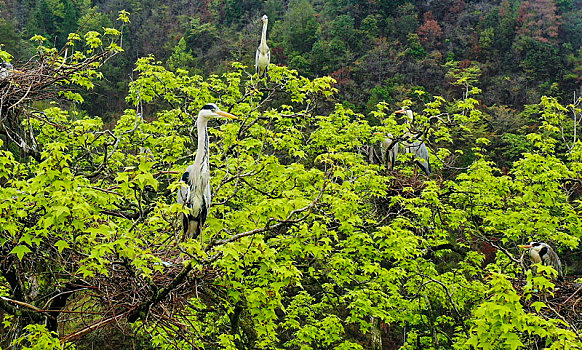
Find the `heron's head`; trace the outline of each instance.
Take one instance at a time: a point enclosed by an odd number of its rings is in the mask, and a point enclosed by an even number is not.
[[[5,71],[7,71],[20,74],[25,74],[21,71],[15,70],[12,64],[4,61],[3,61],[1,62],[0,63],[0,70]]]
[[[547,244],[546,243],[538,242],[530,242],[529,244],[525,245],[519,245],[518,247],[522,249],[530,249],[528,250],[539,252],[542,248],[547,247]]]
[[[200,111],[198,115],[198,118],[208,120],[213,118],[224,117],[235,120],[239,118],[229,113],[223,111],[219,109],[216,105],[212,103],[207,103],[209,104],[204,105]]]
[[[405,114],[408,120],[411,121],[413,120],[413,112],[409,109],[402,109],[395,112],[393,113],[398,114]]]
[[[263,23],[267,23],[268,22],[268,18],[267,15],[263,15],[261,19],[261,20]]]

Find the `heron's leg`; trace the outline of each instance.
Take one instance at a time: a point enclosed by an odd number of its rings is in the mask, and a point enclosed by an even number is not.
[[[254,87],[254,83],[253,80],[254,74],[249,74],[252,87],[253,85]],[[258,74],[257,72],[256,74]]]
[[[180,217],[182,224],[182,234],[185,235],[188,231],[189,221],[187,215],[183,213],[180,213]]]
[[[188,228],[185,234],[184,241],[193,237],[194,233],[196,232],[196,228],[197,224],[198,224],[196,220],[189,220],[188,224]]]

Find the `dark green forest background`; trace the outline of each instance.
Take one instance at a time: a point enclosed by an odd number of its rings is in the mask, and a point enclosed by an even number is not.
[[[151,54],[172,70],[185,69],[193,73],[207,75],[227,71],[232,61],[242,62],[251,67],[254,63],[254,54],[260,35],[260,15],[269,15],[268,43],[272,53],[271,63],[290,66],[309,78],[330,75],[337,80],[338,100],[359,112],[367,113],[380,101],[391,103],[405,99],[423,99],[415,92],[426,91],[425,100],[433,95],[460,98],[463,90],[451,84],[453,78],[446,74],[453,68],[479,67],[480,107],[485,110],[486,122],[480,129],[492,142],[489,146],[492,158],[500,166],[508,166],[529,145],[523,133],[537,126],[536,109],[527,106],[537,104],[543,94],[558,97],[562,103],[571,103],[581,92],[582,54],[582,0],[534,0],[472,1],[468,0],[418,1],[341,0],[325,1],[294,0],[288,1],[273,0],[157,1],[104,0],[100,1],[74,0],[0,0],[0,38],[5,50],[14,55],[16,64],[23,63],[34,54],[34,47],[28,40],[33,34],[41,34],[58,48],[63,47],[69,32],[95,30],[112,25],[120,8],[131,12],[131,24],[125,28],[123,46],[126,53],[115,57],[103,69],[104,77],[91,92],[85,92],[85,102],[81,107],[90,115],[101,115],[106,122],[114,120],[127,105],[124,98],[136,59]]]
[[[226,71],[231,61],[240,61],[251,66],[254,62],[254,52],[260,36],[260,15],[269,15],[268,43],[272,50],[272,63],[291,67],[308,77],[330,75],[337,80],[340,101],[347,101],[359,112],[367,112],[379,101],[395,102],[411,96],[413,90],[424,90],[433,95],[455,97],[459,89],[452,89],[446,74],[450,67],[446,63],[455,62],[461,67],[478,65],[481,70],[480,84],[483,91],[480,96],[483,106],[490,109],[492,131],[514,132],[528,121],[513,117],[528,105],[538,103],[541,95],[559,96],[564,102],[571,101],[575,93],[580,91],[580,75],[582,68],[582,0],[530,0],[477,1],[463,0],[424,1],[335,0],[331,1],[305,0],[221,0],[187,1],[75,0],[1,0],[0,38],[5,50],[13,54],[16,62],[23,62],[35,52],[28,40],[33,34],[42,34],[57,47],[63,47],[69,32],[93,30],[112,25],[120,8],[131,12],[131,23],[125,30],[123,44],[126,54],[116,56],[104,71],[105,79],[87,97],[84,107],[90,115],[114,116],[126,107],[121,90],[126,89],[136,59],[151,54],[174,70],[182,67],[193,73],[211,74]]]

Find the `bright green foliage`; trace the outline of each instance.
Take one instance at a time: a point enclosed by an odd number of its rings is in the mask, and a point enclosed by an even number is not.
[[[539,276],[528,273],[524,295],[519,295],[509,280],[523,275],[517,259],[516,244],[538,238],[563,247],[576,247],[581,236],[578,204],[563,191],[564,180],[574,178],[580,169],[580,148],[578,143],[567,157],[560,153],[556,136],[565,120],[564,108],[549,97],[540,103],[544,124],[528,136],[535,150],[522,156],[508,173],[502,174],[487,157],[488,140],[471,134],[483,117],[476,98],[479,70],[474,66],[464,70],[451,63],[451,75],[464,90],[461,100],[422,96],[426,102],[402,101],[401,106],[415,110],[415,119],[407,124],[392,113],[396,108],[380,102],[368,116],[334,102],[335,82],[330,76],[310,80],[285,67],[271,66],[270,81],[250,79],[245,66],[235,62],[227,73],[202,77],[183,70],[169,71],[152,57],[139,58],[126,100],[131,105],[108,130],[100,118],[80,116],[77,112],[53,105],[43,110],[47,121],[31,119],[31,129],[43,151],[40,161],[16,157],[7,147],[0,148],[0,226],[3,249],[20,274],[31,277],[21,284],[9,282],[11,269],[3,265],[3,295],[40,308],[47,302],[33,293],[33,276],[43,295],[56,295],[68,284],[81,284],[92,293],[71,292],[69,307],[104,315],[100,320],[118,321],[156,348],[263,349],[366,349],[375,318],[396,330],[405,349],[496,348],[516,349],[534,344],[541,336],[572,349],[581,344],[565,323],[542,311],[548,306],[534,301],[529,310],[523,305],[538,293],[551,293],[553,285],[546,277],[548,268],[538,267]],[[181,175],[194,158],[196,139],[194,124],[199,108],[211,101],[240,118],[237,122],[212,121],[209,126],[212,204],[203,233],[203,245],[197,238],[182,242],[177,214],[185,209],[174,203]],[[394,172],[370,162],[362,150],[390,133],[394,138],[418,131],[431,146],[433,170],[444,174],[460,133],[473,145],[474,160],[467,169],[451,177],[416,175],[412,160],[401,157]],[[71,42],[83,41],[88,54],[104,45],[102,38],[120,33],[112,29],[70,37]],[[486,241],[501,247],[496,258],[484,269],[483,256],[476,247]],[[99,73],[91,67],[71,81],[88,89]],[[133,297],[137,300],[118,302],[105,287]],[[68,322],[63,338],[83,327],[79,324]],[[185,286],[192,290],[179,296],[164,293]],[[48,335],[29,325],[43,339]],[[176,271],[186,271],[179,281]],[[175,59],[184,59],[185,49]],[[381,125],[369,124],[372,117]]]
[[[543,302],[532,303],[533,312],[526,312],[520,302],[520,297],[504,275],[495,273],[491,279],[489,292],[491,297],[476,308],[473,316],[475,325],[471,328],[471,335],[465,344],[478,349],[508,349],[512,350],[539,346],[550,349],[580,349],[582,345],[575,332],[571,330],[560,328],[566,325],[561,320],[553,319],[547,320],[540,313],[540,309],[547,307]]]
[[[49,332],[44,325],[40,325],[32,324],[34,325],[29,325],[24,328],[24,334],[13,341],[13,345],[18,346],[19,349],[26,350],[57,350],[62,349],[60,342],[56,337],[56,334]]]

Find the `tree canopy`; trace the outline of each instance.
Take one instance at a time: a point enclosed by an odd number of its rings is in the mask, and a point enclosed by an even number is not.
[[[332,1],[323,5],[291,0],[284,15],[274,0],[263,4],[286,25],[273,30],[289,55],[289,65],[271,65],[268,79],[258,79],[247,62],[232,61],[210,75],[204,59],[221,54],[210,49],[194,52],[191,43],[219,37],[218,23],[204,20],[218,11],[228,15],[228,26],[243,28],[245,14],[252,15],[258,3],[227,1],[201,5],[199,19],[188,19],[189,31],[177,44],[166,62],[151,54],[134,60],[131,80],[121,89],[127,107],[114,118],[85,110],[106,71],[125,59],[124,41],[135,39],[135,33],[124,34],[132,21],[146,21],[123,10],[117,14],[118,25],[64,34],[54,43],[40,32],[32,38],[34,53],[19,73],[0,82],[0,243],[3,258],[0,262],[1,347],[26,349],[95,348],[187,349],[517,349],[522,348],[581,349],[580,318],[576,311],[581,230],[579,194],[582,148],[579,138],[580,98],[567,105],[550,93],[525,106],[518,118],[504,103],[491,107],[483,104],[486,67],[476,62],[451,59],[441,67],[437,52],[447,31],[435,20],[447,15],[438,5],[418,18],[410,1],[379,3],[375,14],[367,14],[359,2]],[[338,74],[309,77],[309,53],[345,54],[371,44],[365,55],[409,66],[418,59],[427,67],[439,67],[446,82],[441,95],[428,85],[402,84],[409,79],[396,71],[372,90],[374,99],[363,101]],[[212,201],[203,238],[182,241],[179,214],[187,211],[175,201],[182,174],[196,155],[195,115],[208,101],[239,117],[239,121],[213,121],[209,126]],[[410,154],[399,156],[394,169],[372,158],[383,138],[406,139],[411,134],[428,145],[434,174],[421,174]],[[564,283],[556,281],[553,267],[539,265],[535,274],[517,245],[534,240],[549,242],[557,249],[571,273]],[[545,14],[534,2],[501,2],[497,17],[486,20],[503,22],[510,11],[519,24]],[[536,28],[537,45],[555,45],[554,25]],[[63,2],[46,2],[37,6],[55,6],[54,16],[83,17]],[[501,24],[497,23],[478,40],[493,51]],[[407,32],[383,17],[400,16],[416,33]],[[385,29],[407,42],[374,39]],[[374,62],[354,61],[349,71],[373,74],[362,66]],[[407,121],[393,112],[402,108],[414,110],[414,118]],[[336,17],[332,22],[318,23],[315,12]],[[0,51],[2,59],[12,60],[11,52]],[[283,31],[294,26],[300,38]],[[524,16],[527,6],[540,10]],[[360,42],[364,27],[371,32]],[[65,22],[56,32],[70,30]],[[517,36],[534,35],[519,30]],[[505,129],[502,136],[491,131]]]

